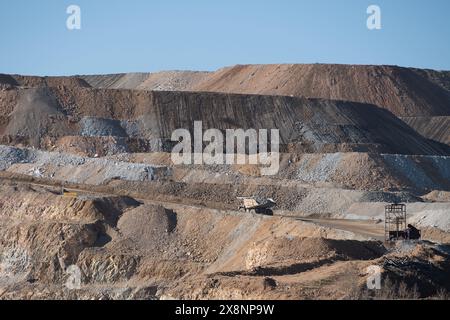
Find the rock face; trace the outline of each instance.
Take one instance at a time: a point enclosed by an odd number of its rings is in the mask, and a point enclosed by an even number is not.
[[[446,117],[450,116],[450,73],[446,71],[427,70],[392,66],[334,65],[313,64],[313,65],[289,64],[291,65],[239,65],[222,69],[215,72],[175,71],[151,73],[141,73],[64,77],[34,77],[1,75],[0,82],[3,86],[47,87],[64,86],[71,87],[168,91],[202,91],[230,93],[291,96],[357,102],[364,104],[372,104],[388,110],[397,116],[405,118],[406,122],[427,138],[448,144],[445,138],[450,134],[446,128]],[[442,128],[436,133],[436,126]]]
[[[0,83],[30,87],[47,86],[91,87],[96,88],[146,90],[171,91],[201,91],[266,95],[277,95],[348,101],[370,104],[387,109],[397,116],[410,117],[450,116],[450,72],[386,66],[303,64],[279,65],[240,65],[224,68],[214,72],[176,71],[152,73],[138,73],[68,77],[48,77],[44,78],[20,76],[1,75]]]
[[[218,71],[194,88],[195,90],[204,91],[243,93],[277,95],[285,95],[304,96],[310,98],[318,98],[350,101],[377,105],[390,111],[398,116],[450,116],[449,101],[450,97],[445,80],[441,86],[430,79],[431,75],[418,72],[412,69],[389,66],[362,66],[340,65],[326,65],[316,64],[314,65],[249,65],[226,68]],[[442,77],[448,81],[448,73]]]
[[[16,86],[32,88],[43,87],[55,87],[59,86],[78,87],[82,87],[87,88],[91,87],[88,82],[79,77],[46,77],[32,76],[14,75],[10,75],[0,74],[0,84],[8,84],[12,86]]]
[[[166,91],[175,91],[190,90],[195,85],[205,79],[209,74],[208,72],[186,71],[163,71],[165,72],[149,73],[136,73],[120,74],[96,76],[82,76],[81,78],[83,79],[93,87],[97,88],[118,89],[153,90]]]
[[[173,131],[180,128],[193,129],[194,121],[203,121],[203,129],[216,128],[220,130],[240,128],[245,129],[280,129],[281,144],[300,152],[342,151],[346,150],[406,154],[449,155],[449,146],[425,139],[389,112],[372,105],[350,102],[274,96],[257,96],[213,93],[169,92],[144,92],[128,90],[119,90],[72,88],[68,90],[64,87],[56,89],[46,88],[19,90],[15,101],[11,100],[8,105],[1,108],[12,110],[3,131],[4,136],[27,138],[31,146],[39,146],[44,138],[54,139],[64,136],[107,136],[152,139],[169,140]]]
[[[2,298],[53,299],[152,299],[169,297],[191,299],[215,298],[240,299],[254,298],[293,299],[297,297],[316,297],[344,298],[356,293],[355,289],[364,278],[358,275],[370,265],[389,263],[386,269],[394,276],[400,276],[408,270],[387,268],[398,260],[404,265],[414,261],[416,267],[412,271],[418,276],[419,282],[440,286],[447,285],[437,271],[448,267],[446,254],[429,246],[413,245],[410,250],[417,250],[406,255],[400,251],[391,253],[380,243],[352,233],[285,218],[248,215],[238,215],[179,205],[170,209],[157,205],[143,205],[131,199],[122,197],[89,199],[61,197],[41,188],[14,184],[2,185],[0,199],[2,207],[0,221],[15,220],[14,224],[2,225],[0,258]],[[331,285],[320,286],[320,291],[304,291],[308,287],[322,282],[335,284],[334,291]],[[426,282],[420,278],[422,269],[435,272],[427,275]]]
[[[101,88],[155,90],[178,90],[252,94],[293,96],[350,101],[376,105],[387,109],[398,116],[409,117],[450,116],[449,102],[450,82],[450,72],[409,68],[404,68],[393,66],[331,65],[316,64],[310,65],[290,64],[288,65],[241,65],[224,68],[215,72],[163,72],[151,74],[127,74],[103,76],[87,76],[81,77],[94,87]],[[176,85],[164,85],[170,82]]]
[[[437,141],[445,144],[450,145],[450,116],[442,116],[440,117],[409,117],[401,118],[404,122],[423,136],[431,140]]]
[[[450,90],[449,72],[387,66],[312,65],[248,65],[225,68],[214,72],[179,71],[62,77],[34,77],[15,75],[0,75],[0,299],[318,299],[431,298],[450,290],[450,258],[448,246],[450,239]],[[171,161],[172,131],[182,128],[193,131],[194,121],[202,121],[203,129],[280,129],[279,172],[270,177],[261,175],[262,167],[254,164],[216,165],[176,165]],[[385,203],[407,203],[408,221],[421,229],[425,241],[391,244],[384,244],[384,209]],[[238,210],[242,196],[276,200],[275,216],[263,216]],[[375,293],[365,291],[367,269],[372,266],[380,266],[385,286]]]

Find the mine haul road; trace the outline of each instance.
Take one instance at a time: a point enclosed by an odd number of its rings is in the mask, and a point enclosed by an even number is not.
[[[277,214],[276,209],[273,216],[302,221],[329,228],[340,230],[347,231],[369,238],[382,241],[384,240],[384,229],[383,224],[372,220],[357,220],[341,219],[300,217],[291,215],[285,215]],[[12,178],[7,176],[0,175],[0,181],[7,181],[11,183],[15,183],[27,186],[32,186],[44,188],[52,192],[56,193],[63,187],[61,182],[47,181],[35,181],[39,178],[30,179],[22,176]],[[65,191],[76,193],[79,196],[109,197],[112,196],[129,196],[125,194],[97,191],[91,186],[76,185],[76,187],[64,186]],[[184,204],[180,201],[157,200],[150,198],[141,198],[133,197],[133,199],[143,203],[163,206],[169,209],[175,210],[180,207],[199,208],[204,208],[211,209],[207,206],[195,205],[190,205]],[[220,210],[227,213],[234,214],[254,214],[252,213],[246,213],[236,210]]]

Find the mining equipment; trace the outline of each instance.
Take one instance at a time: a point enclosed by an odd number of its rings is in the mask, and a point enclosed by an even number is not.
[[[406,240],[419,240],[421,237],[421,231],[410,224],[407,224],[407,220],[406,205],[404,204],[395,203],[385,206],[385,240],[388,242]]]
[[[262,201],[257,201],[259,200],[255,197],[238,197],[239,200],[242,200],[243,205],[239,206],[239,210],[245,210],[245,212],[249,212],[259,214],[272,216],[273,212],[272,208],[276,206],[276,202],[271,198],[268,198]]]

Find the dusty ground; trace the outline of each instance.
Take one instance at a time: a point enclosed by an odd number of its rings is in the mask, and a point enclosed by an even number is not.
[[[78,192],[77,197],[59,195],[56,188],[9,182],[2,185],[0,198],[2,235],[0,241],[2,245],[2,298],[169,298],[203,299],[208,298],[265,298],[298,299],[321,298],[351,298],[363,288],[367,266],[414,263],[416,270],[386,269],[392,277],[403,277],[402,272],[416,272],[418,277],[430,276],[420,273],[431,267],[437,271],[426,281],[440,288],[448,285],[448,279],[438,271],[447,269],[448,255],[431,242],[411,243],[408,248],[387,248],[374,238],[380,237],[379,224],[365,222],[328,220],[300,220],[288,217],[267,217],[234,211],[211,210],[206,207],[169,203],[164,206],[145,200],[138,201],[125,197]],[[82,273],[82,286],[78,289],[69,290],[66,286],[68,266],[78,265]],[[427,286],[421,294],[434,294]]]
[[[0,74],[0,299],[346,299],[445,298],[450,286],[450,154],[448,121],[450,101],[448,73],[386,66],[286,65],[229,67],[213,72],[172,72],[44,78]],[[279,173],[270,177],[261,176],[260,167],[252,165],[214,166],[173,166],[170,157],[172,129],[191,128],[194,120],[202,120],[205,128],[280,128],[282,142]],[[384,205],[393,202],[407,202],[408,221],[422,230],[422,241],[384,243]],[[239,211],[239,195],[275,199],[277,203],[273,217]],[[367,291],[366,282],[371,265],[381,267],[382,290]]]

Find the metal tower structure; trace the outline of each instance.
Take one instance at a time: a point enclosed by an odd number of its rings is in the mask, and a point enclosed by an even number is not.
[[[406,233],[407,228],[406,205],[404,204],[390,204],[385,207],[385,240],[388,241],[403,240],[408,238],[408,235]]]

